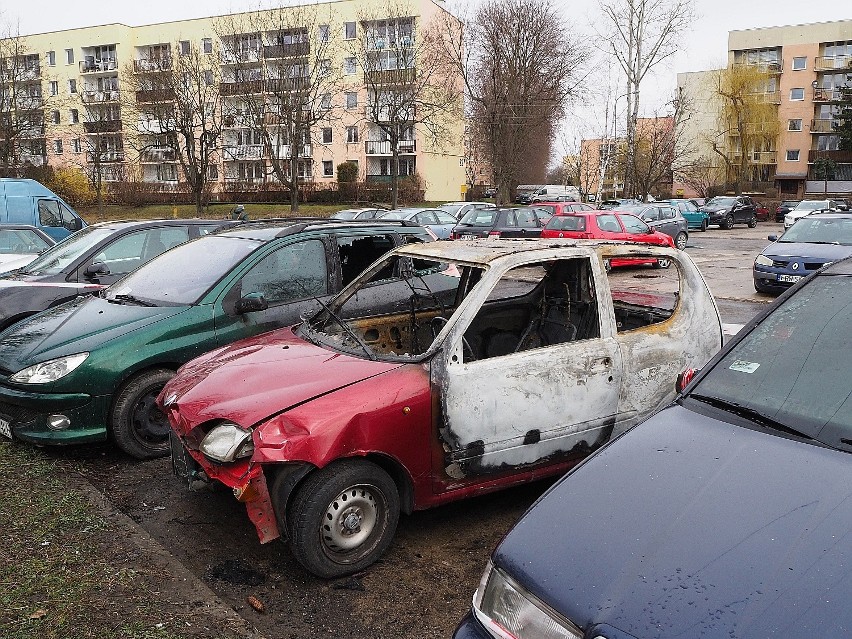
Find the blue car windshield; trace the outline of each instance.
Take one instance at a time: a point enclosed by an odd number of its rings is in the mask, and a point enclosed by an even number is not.
[[[208,235],[178,246],[160,255],[109,287],[104,294],[105,299],[119,301],[123,299],[130,299],[153,306],[170,306],[191,305],[197,303],[206,292],[254,251],[263,245],[262,241],[237,237]]]
[[[716,400],[760,416],[834,447],[845,445],[852,439],[852,388],[848,376],[848,364],[852,357],[852,276],[814,276],[794,295],[790,296],[724,356],[690,392],[689,397]]]
[[[778,241],[784,243],[812,243],[835,244],[846,246],[852,246],[852,218],[846,217],[806,217],[797,221]]]

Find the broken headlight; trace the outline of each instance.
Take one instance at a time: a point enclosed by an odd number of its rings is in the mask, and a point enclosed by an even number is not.
[[[252,431],[248,431],[241,428],[236,424],[231,422],[222,422],[210,430],[201,441],[199,449],[209,459],[222,463],[228,463],[238,459],[251,456],[255,450],[252,437]]]
[[[584,633],[573,624],[536,598],[489,561],[488,565],[474,597],[473,606],[474,614],[491,635],[499,639],[582,639]]]
[[[19,371],[10,377],[11,381],[19,383],[29,384],[48,383],[53,382],[69,374],[81,365],[90,354],[87,352],[76,354],[58,358],[39,363]]]

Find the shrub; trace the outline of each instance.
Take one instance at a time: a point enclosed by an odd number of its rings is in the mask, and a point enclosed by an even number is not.
[[[337,179],[339,183],[349,183],[356,182],[358,175],[358,167],[356,163],[346,161],[337,165]]]
[[[94,202],[96,195],[86,175],[80,169],[71,167],[60,167],[55,169],[47,185],[52,190],[74,207],[88,206]]]

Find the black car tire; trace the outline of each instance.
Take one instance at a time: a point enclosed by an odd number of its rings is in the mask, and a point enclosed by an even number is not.
[[[757,225],[757,218],[753,215],[748,222],[748,227],[751,228],[755,228]]]
[[[732,229],[734,225],[734,219],[733,215],[729,213],[725,216],[724,222],[722,226],[725,229]]]
[[[334,463],[310,474],[298,488],[292,500],[287,516],[291,548],[295,558],[307,571],[321,578],[335,578],[358,572],[369,566],[385,553],[392,541],[399,517],[400,507],[398,490],[393,480],[382,468],[366,460],[347,460]]]
[[[110,431],[113,439],[118,447],[127,454],[138,459],[150,459],[170,454],[169,438],[170,428],[167,417],[156,407],[155,399],[165,385],[174,375],[174,371],[161,368],[146,371],[135,376],[125,383],[117,394],[110,416]]]
[[[708,225],[708,220],[704,219],[702,222],[699,230],[702,232],[706,232],[708,228],[709,224]]]
[[[674,239],[675,246],[680,250],[685,250],[688,240],[688,233],[681,231],[676,236]]]

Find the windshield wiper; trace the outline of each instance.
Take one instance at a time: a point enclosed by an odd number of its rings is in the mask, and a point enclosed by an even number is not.
[[[719,398],[694,394],[690,394],[689,397],[718,408],[745,418],[774,430],[801,437],[810,440],[814,439],[812,436],[791,427],[768,416],[756,410],[737,403]]]
[[[342,327],[347,334],[359,344],[371,361],[376,361],[377,357],[359,335],[326,304],[319,297],[313,296],[313,298],[323,309],[331,317]],[[306,323],[310,326],[310,321]]]
[[[115,301],[119,303],[124,302],[135,304],[146,307],[156,307],[157,305],[148,301],[139,298],[129,294],[118,294],[110,298],[105,298],[109,301]]]

